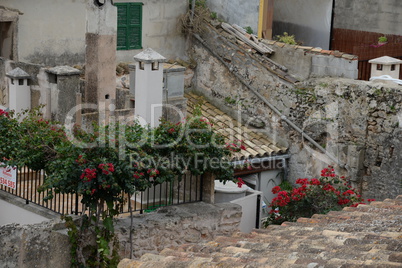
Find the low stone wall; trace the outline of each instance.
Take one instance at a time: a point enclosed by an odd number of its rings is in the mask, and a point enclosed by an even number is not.
[[[162,208],[153,213],[133,216],[133,252],[135,257],[139,257],[145,253],[157,253],[165,248],[180,245],[186,243],[196,243],[212,239],[218,235],[229,235],[237,231],[241,220],[241,207],[231,203],[214,205],[202,202]],[[61,221],[53,220],[38,224],[26,225],[11,224],[0,226],[0,267],[14,268],[48,267],[57,268],[70,268],[70,246],[67,231]],[[130,255],[129,231],[130,227],[130,217],[125,216],[117,220],[115,227],[120,243],[120,256],[127,259]]]
[[[133,233],[133,256],[139,257],[146,253],[156,253],[166,248],[180,245],[186,243],[197,243],[210,240],[219,235],[229,235],[238,230],[241,218],[241,206],[234,204],[226,203],[213,205],[202,202],[162,208],[155,213],[134,216]],[[130,244],[129,239],[130,221],[130,217],[119,220],[116,226],[120,243],[120,256],[127,258],[130,256]]]
[[[27,225],[12,224],[0,226],[0,267],[15,268],[50,267],[59,268],[70,267],[70,249],[68,237],[65,232],[60,232],[55,230],[55,221],[50,221],[39,224]]]

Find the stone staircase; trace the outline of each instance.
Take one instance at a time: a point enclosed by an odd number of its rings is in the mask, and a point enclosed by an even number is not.
[[[348,207],[341,211],[331,212],[326,215],[315,215],[311,218],[300,218],[296,223],[286,222],[279,226],[270,226],[266,229],[255,230],[249,234],[236,233],[230,237],[221,236],[210,242],[201,244],[184,244],[176,248],[164,249],[159,255],[153,254],[146,254],[137,260],[123,259],[117,268],[152,267],[162,268],[199,267],[284,267],[342,267],[346,268],[361,267],[402,267],[402,195],[395,199],[387,199],[381,202],[373,202],[369,205],[360,205],[355,208]]]

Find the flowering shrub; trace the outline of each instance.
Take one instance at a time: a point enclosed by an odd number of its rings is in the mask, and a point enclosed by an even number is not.
[[[0,110],[0,158],[5,165],[21,167],[26,166],[35,170],[45,169],[46,175],[45,181],[39,190],[47,194],[45,200],[53,199],[55,193],[78,194],[82,197],[81,201],[87,209],[81,220],[80,228],[69,220],[68,224],[72,247],[72,265],[79,267],[114,267],[118,260],[117,250],[110,250],[110,245],[116,245],[114,235],[113,219],[119,212],[124,202],[122,192],[130,195],[166,181],[171,181],[189,171],[196,175],[212,171],[219,180],[233,180],[233,169],[230,159],[231,152],[245,148],[237,142],[228,147],[225,143],[224,138],[213,130],[213,123],[198,115],[176,124],[162,121],[158,128],[151,129],[135,123],[127,125],[94,126],[94,131],[89,133],[76,126],[72,132],[74,143],[66,130],[55,122],[44,120],[38,109],[29,113],[25,111],[24,118],[14,117],[13,113]],[[78,259],[83,253],[79,245],[81,232],[86,229],[96,238],[97,248],[89,252],[85,259]],[[234,180],[240,184],[240,180]]]
[[[314,178],[310,179],[306,178],[301,178],[296,180],[297,187],[288,188],[288,187],[275,186],[271,191],[278,196],[273,198],[270,205],[271,209],[268,217],[264,224],[266,226],[272,224],[280,224],[286,221],[295,221],[301,217],[310,217],[314,214],[324,214],[336,210],[340,210],[344,207],[349,206],[355,207],[359,204],[364,204],[364,201],[355,189],[351,187],[350,183],[345,177],[336,175],[333,168],[330,166],[321,171],[321,175],[318,179]],[[366,201],[373,201],[373,198]]]

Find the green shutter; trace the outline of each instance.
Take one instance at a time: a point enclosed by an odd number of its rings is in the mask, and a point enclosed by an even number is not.
[[[116,3],[118,11],[117,48],[119,50],[137,49],[141,49],[142,47],[142,3]]]
[[[128,17],[128,23],[129,25],[127,33],[128,39],[128,49],[141,49],[142,47],[142,3],[131,3],[129,4]]]

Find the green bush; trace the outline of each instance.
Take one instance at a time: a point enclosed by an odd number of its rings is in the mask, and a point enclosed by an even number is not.
[[[292,45],[296,45],[297,43],[295,39],[295,36],[294,35],[290,35],[286,32],[284,32],[283,35],[278,35],[276,36],[276,40],[280,42]]]

